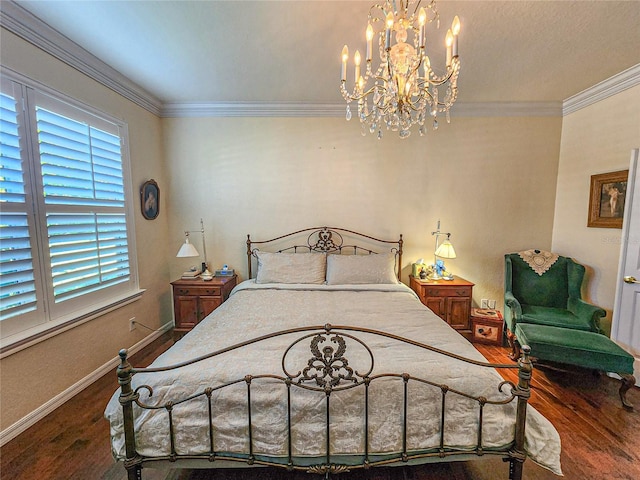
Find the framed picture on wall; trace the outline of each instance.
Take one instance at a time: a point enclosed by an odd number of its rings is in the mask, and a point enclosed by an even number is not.
[[[592,175],[591,179],[588,227],[613,228],[622,228],[623,217],[627,186],[628,176],[628,170],[624,170],[610,173]]]
[[[158,217],[159,211],[160,193],[158,184],[152,179],[143,183],[143,184],[140,190],[141,204],[141,209],[143,217],[148,220],[152,220]]]

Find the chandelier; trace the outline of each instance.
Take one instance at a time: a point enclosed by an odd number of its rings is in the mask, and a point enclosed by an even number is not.
[[[426,124],[433,116],[433,129],[438,129],[437,113],[445,113],[447,122],[451,122],[449,111],[457,97],[457,80],[460,69],[458,50],[459,19],[456,15],[446,35],[446,71],[440,76],[431,67],[426,31],[426,25],[435,21],[439,29],[439,16],[435,0],[421,7],[422,0],[385,0],[383,4],[374,4],[369,11],[366,32],[366,51],[364,77],[361,73],[362,58],[359,50],[354,55],[355,70],[352,93],[347,90],[347,63],[349,56],[347,44],[343,47],[340,91],[346,102],[346,120],[352,119],[351,102],[357,101],[359,118],[362,126],[362,134],[375,133],[381,139],[383,127],[398,132],[401,138],[409,137],[411,126],[417,125],[421,136],[426,133]],[[373,64],[373,51],[375,38],[380,61],[376,68]],[[392,45],[392,35],[395,41]]]

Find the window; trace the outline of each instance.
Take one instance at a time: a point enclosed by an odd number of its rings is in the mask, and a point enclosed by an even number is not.
[[[2,77],[0,96],[0,332],[4,344],[55,328],[109,307],[138,292],[131,214],[131,195],[128,186],[128,154],[126,144],[126,125],[47,90],[12,78]]]

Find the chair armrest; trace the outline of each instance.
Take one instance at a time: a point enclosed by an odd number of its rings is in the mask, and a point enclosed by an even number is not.
[[[510,331],[514,332],[515,328],[515,324],[522,319],[522,309],[520,303],[510,291],[506,291],[504,296],[505,318],[506,323],[507,321],[507,326]]]
[[[567,307],[569,311],[578,317],[588,319],[590,323],[592,331],[602,334],[603,330],[600,324],[600,318],[604,317],[606,314],[605,310],[597,306],[588,303],[578,298],[569,298]]]

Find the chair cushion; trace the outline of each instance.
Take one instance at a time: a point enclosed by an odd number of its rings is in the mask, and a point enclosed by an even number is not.
[[[559,327],[568,329],[590,331],[592,330],[590,318],[580,318],[569,311],[562,308],[547,307],[532,305],[526,305],[522,305],[522,319],[518,322]]]
[[[550,326],[517,323],[515,331],[519,345],[528,345],[531,349],[531,356],[544,360],[590,368],[610,372],[633,374],[634,357],[604,335],[592,332],[572,330]]]

